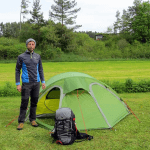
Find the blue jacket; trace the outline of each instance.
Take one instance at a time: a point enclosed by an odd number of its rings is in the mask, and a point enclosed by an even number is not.
[[[30,53],[27,49],[23,54],[19,55],[17,60],[16,67],[16,85],[20,85],[20,71],[22,68],[22,81],[23,83],[40,82],[40,79],[42,83],[45,83],[44,77],[42,64],[40,55],[33,52],[34,53]]]

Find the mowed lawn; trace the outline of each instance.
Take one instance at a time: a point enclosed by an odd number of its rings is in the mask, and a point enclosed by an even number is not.
[[[150,93],[131,93],[129,94],[125,93],[120,95],[127,103],[134,112],[141,122],[139,123],[135,117],[131,114],[126,117],[114,126],[113,130],[109,129],[105,130],[91,130],[87,132],[95,138],[90,141],[84,141],[79,143],[75,143],[72,145],[67,146],[57,145],[56,143],[52,143],[53,139],[49,136],[49,131],[40,127],[35,128],[30,125],[29,121],[25,122],[24,129],[20,131],[16,130],[18,124],[16,116],[18,116],[19,112],[20,101],[20,97],[0,97],[0,115],[1,113],[0,122],[0,149],[3,150],[88,150],[145,150],[150,150]],[[16,119],[9,125],[8,124],[14,119]],[[7,127],[4,126],[8,125]]]
[[[103,81],[107,80],[108,81],[117,81],[124,82],[128,78],[135,80],[133,81],[144,80],[150,80],[150,61],[142,61],[138,60],[136,61],[132,60],[134,61],[109,61],[89,62],[44,62],[43,65],[45,80],[47,80],[53,76],[64,72],[80,72],[88,74],[94,77],[99,80]],[[15,85],[15,68],[16,64],[14,63],[0,63],[0,87],[4,85],[6,81],[8,81]]]
[[[113,130],[92,130],[87,132],[95,138],[91,141],[84,141],[80,143],[75,143],[72,145],[67,146],[63,146],[52,143],[53,139],[49,136],[49,131],[39,127],[37,128],[32,127],[29,122],[26,122],[23,130],[21,131],[16,130],[17,125],[18,125],[16,116],[17,117],[19,113],[20,97],[0,97],[0,149],[5,150],[52,150],[92,150],[100,150],[98,149],[107,150],[150,150],[150,93],[125,93],[120,95],[123,100],[127,102],[127,103],[134,112],[141,122],[140,124],[135,117],[131,114],[126,117],[114,126]],[[82,72],[90,75],[94,77],[99,80],[105,81],[106,80],[113,81],[117,81],[124,82],[128,77],[136,81],[144,79],[146,80],[150,80],[150,61],[101,61],[99,62],[61,62],[59,63],[55,62],[51,62],[43,63],[43,67],[45,76],[45,80],[47,80],[51,77],[60,73],[73,71],[78,72]],[[7,63],[9,64],[0,63],[0,87],[4,86],[6,81],[11,82],[15,87],[15,63]],[[4,127],[14,119],[13,123],[7,127]]]

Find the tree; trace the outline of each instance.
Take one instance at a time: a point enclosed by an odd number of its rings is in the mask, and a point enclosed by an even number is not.
[[[56,25],[53,21],[49,20],[46,26],[44,26],[41,28],[40,29],[42,40],[41,44],[39,45],[43,48],[41,49],[47,49],[48,46],[51,45],[55,47],[56,47],[60,46],[58,45],[59,41],[58,34],[57,36],[56,29]]]
[[[28,22],[24,22],[23,24],[22,22],[22,30],[20,32],[19,38],[20,42],[24,42],[25,41],[30,37],[31,37],[36,40],[38,40],[38,31],[34,30],[33,30],[32,26],[33,25]],[[40,42],[37,42],[37,46],[39,43]]]
[[[123,10],[123,14],[120,18],[119,14],[120,16],[119,12],[117,12],[116,17],[117,17],[117,21],[114,23],[115,29],[119,30],[120,33],[123,33],[124,39],[125,37],[127,41],[131,43],[135,40],[137,40],[141,42],[145,42],[150,40],[150,5],[149,1],[145,2],[142,2],[142,0],[134,0],[133,5],[133,6],[128,7],[128,9],[127,10]]]
[[[130,33],[133,31],[132,26],[132,22],[137,14],[138,10],[138,7],[141,2],[141,0],[134,0],[133,4],[134,4],[133,6],[129,6],[127,10],[123,10],[123,14],[124,15],[120,16],[120,12],[118,10],[116,13],[116,17],[117,19],[115,23],[114,24],[114,32],[125,33],[131,32]]]
[[[106,33],[111,34],[109,33],[113,33],[114,26],[110,26],[108,27],[107,28],[107,29]]]
[[[121,28],[120,24],[121,24],[120,12],[118,10],[116,13],[116,17],[117,19],[115,23],[114,24],[114,33],[117,33],[119,29],[120,32],[120,26]]]
[[[0,24],[0,37],[3,36],[4,25],[2,21]]]
[[[43,18],[43,13],[40,13],[41,8],[40,1],[41,0],[35,0],[33,3],[33,11],[30,11],[30,13],[32,16],[31,20],[30,18],[29,21],[30,23],[36,25],[35,28],[39,29],[41,27],[45,24],[44,17]]]
[[[28,8],[28,3],[31,3],[27,0],[23,0],[21,1],[21,5],[20,18],[20,31],[21,29],[21,14],[23,14],[23,19],[27,17],[24,16],[26,15],[30,12],[26,9]]]
[[[77,12],[81,10],[81,8],[78,8],[74,9],[74,8],[77,4],[78,3],[74,1],[76,0],[70,1],[72,0],[55,0],[53,1],[57,4],[56,5],[52,5],[51,7],[52,11],[49,12],[49,17],[50,15],[51,19],[55,18],[63,25],[61,26],[66,25],[71,25],[75,24],[74,18],[75,20],[77,17],[77,15],[75,15]],[[81,27],[81,25],[76,25],[76,26],[72,28],[75,29]]]
[[[11,23],[4,23],[6,24],[1,23],[0,26],[0,36],[6,37],[10,37],[17,38],[19,35],[19,31],[20,33],[19,28],[20,23],[13,22]]]
[[[149,41],[150,39],[150,5],[149,1],[145,2],[141,3],[143,4],[139,4],[137,14],[134,18],[134,20],[132,22],[132,28],[134,32],[133,33],[134,38],[138,40],[138,41],[145,42]]]
[[[30,13],[32,16],[32,18],[27,21],[31,24],[32,24],[32,29],[37,33],[36,37],[38,38],[36,38],[37,42],[37,46],[40,41],[40,28],[46,24],[45,19],[44,21],[43,13],[40,12],[41,9],[40,0],[35,0],[33,3],[33,8],[32,6],[33,10],[34,11],[30,11]]]

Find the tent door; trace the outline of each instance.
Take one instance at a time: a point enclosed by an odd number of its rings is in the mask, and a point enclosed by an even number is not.
[[[54,114],[57,109],[59,108],[59,104],[61,96],[63,92],[61,87],[57,86],[53,86],[55,87],[52,87],[43,93],[39,99],[38,103],[37,104],[36,115],[39,116],[47,116],[47,114]]]
[[[46,107],[49,111],[54,112],[59,108],[60,93],[60,89],[57,87],[52,88],[47,94],[44,102],[44,103]]]

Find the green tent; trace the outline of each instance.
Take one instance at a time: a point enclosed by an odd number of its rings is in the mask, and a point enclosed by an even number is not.
[[[40,94],[37,106],[36,114],[37,118],[44,117],[48,117],[54,115],[57,109],[63,107],[69,107],[74,113],[76,117],[76,121],[78,130],[93,129],[100,129],[111,128],[122,119],[130,113],[126,105],[125,104],[115,91],[113,91],[110,87],[94,78],[86,74],[77,72],[68,72],[59,74],[49,79],[46,83],[46,89],[44,90],[40,89]],[[38,123],[48,127],[48,125],[43,123],[37,119]],[[50,129],[53,128],[49,126]]]

